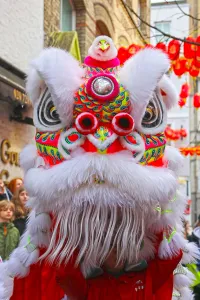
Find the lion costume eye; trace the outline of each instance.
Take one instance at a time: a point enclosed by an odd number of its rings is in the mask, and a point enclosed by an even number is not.
[[[48,90],[49,89],[46,89],[41,98],[41,100],[37,110],[37,114],[38,120],[42,126],[47,127],[51,127],[51,128],[56,126],[56,127],[60,124],[61,124],[60,118],[55,106],[51,98],[51,96]]]
[[[142,120],[142,124],[141,124],[143,128],[154,128],[158,127],[162,124],[163,120],[163,109],[161,104],[159,98],[155,92],[147,107]]]

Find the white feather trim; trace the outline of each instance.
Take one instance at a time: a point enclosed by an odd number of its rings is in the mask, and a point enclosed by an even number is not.
[[[117,154],[112,155],[84,154],[64,162],[49,169],[31,169],[26,173],[25,180],[25,184],[30,196],[34,198],[34,206],[39,205],[42,211],[49,211],[61,207],[72,201],[82,201],[84,196],[84,201],[92,201],[97,202],[98,200],[103,204],[103,199],[105,199],[107,204],[111,204],[112,189],[113,191],[113,201],[117,204],[117,198],[120,198],[124,205],[135,205],[135,200],[141,203],[152,203],[152,210],[157,202],[167,203],[175,193],[177,189],[177,182],[172,172],[164,168],[156,168],[148,166],[141,166],[135,163],[130,153]],[[94,178],[98,178],[106,183],[102,185],[94,185]],[[128,196],[131,200],[131,203],[126,201]],[[57,200],[59,197],[59,204]]]
[[[15,257],[13,257],[12,254],[10,258],[7,262],[7,269],[9,274],[13,277],[18,277],[22,278],[26,276],[28,274],[29,270],[30,269],[26,267],[20,262],[19,258]]]
[[[12,258],[14,258],[19,259],[19,260],[22,264],[24,266],[27,268],[38,261],[39,257],[39,250],[37,249],[29,253],[25,247],[20,247],[16,249],[15,249],[12,254]]]
[[[34,167],[35,165],[36,160],[37,156],[37,150],[35,145],[27,145],[22,151],[20,155],[20,165],[23,169],[25,172]]]
[[[182,263],[184,264],[188,264],[195,263],[197,259],[200,259],[200,252],[198,247],[195,243],[189,242],[191,243],[187,243],[183,249]]]
[[[169,243],[165,237],[162,242],[161,242],[158,250],[158,254],[159,258],[163,259],[167,259],[173,257],[173,256],[178,254],[182,248],[184,248],[186,243],[188,242],[182,237],[177,231],[172,238],[170,242]]]
[[[164,160],[167,160],[168,162],[168,168],[173,171],[178,175],[178,173],[180,169],[183,165],[184,163],[184,159],[180,152],[175,148],[170,146],[166,146],[164,156]]]
[[[50,234],[45,232],[38,231],[37,233],[31,236],[31,243],[32,243],[37,246],[43,248],[44,246],[44,248],[48,247],[48,246],[50,242]]]
[[[30,215],[29,218],[28,225],[28,229],[31,235],[32,235],[38,232],[39,231],[45,232],[50,231],[51,225],[51,219],[49,215],[50,214],[44,213],[40,213],[36,215],[35,211],[33,210]]]
[[[170,79],[165,74],[160,81],[158,85],[166,94],[166,96],[163,96],[164,101],[167,108],[167,109],[171,109],[178,101],[178,95],[176,87],[174,85]]]
[[[195,278],[193,274],[187,270],[187,275],[182,274],[178,274],[174,275],[174,287],[175,289],[180,290],[181,288],[188,287],[190,286]]]
[[[36,72],[31,70],[28,76],[27,83],[27,89],[29,96],[35,104],[38,99],[38,94],[40,94],[40,86],[38,86],[38,76],[43,79],[49,90],[54,103],[59,114],[60,118],[64,124],[68,127],[72,121],[73,113],[74,98],[74,93],[79,87],[82,83],[85,72],[83,68],[80,67],[78,62],[68,53],[63,50],[55,48],[49,48],[43,50],[38,58],[32,62],[32,68],[36,70]],[[31,84],[35,85],[35,90],[31,89]]]
[[[162,51],[148,48],[140,51],[126,62],[122,68],[119,73],[120,82],[129,90],[131,98],[133,105],[132,115],[134,118],[136,130],[140,127],[141,123],[146,107],[154,92],[158,83],[161,79],[164,73],[168,70],[169,66],[169,59]]]
[[[39,99],[42,88],[43,87],[44,89],[44,83],[42,79],[36,69],[31,66],[30,67],[28,73],[28,75],[26,81],[26,90],[29,96],[30,100],[34,103]]]
[[[191,289],[187,287],[185,287],[179,290],[179,291],[181,295],[180,300],[193,300],[194,298],[193,294]]]

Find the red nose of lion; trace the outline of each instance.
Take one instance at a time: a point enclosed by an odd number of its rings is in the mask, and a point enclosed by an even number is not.
[[[96,117],[92,114],[88,112],[84,112],[79,115],[78,115],[76,119],[75,124],[77,131],[84,135],[91,134],[95,132],[98,126],[98,121]]]
[[[134,120],[132,116],[130,114],[126,113],[118,113],[112,120],[112,128],[114,132],[120,136],[125,136],[129,134],[133,131],[134,127]]]

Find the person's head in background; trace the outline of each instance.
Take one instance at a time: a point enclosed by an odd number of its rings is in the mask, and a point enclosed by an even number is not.
[[[15,192],[16,193],[19,188],[23,185],[23,181],[22,178],[15,178],[13,179],[12,179],[8,185],[8,188],[14,196]]]
[[[16,192],[13,197],[12,200],[15,206],[15,217],[18,218],[27,216],[28,212],[29,214],[29,210],[26,206],[26,205],[28,199],[28,195],[25,188],[22,185]]]
[[[13,219],[15,208],[14,204],[10,201],[6,200],[2,200],[1,202],[0,200],[0,223],[8,223],[12,221]]]
[[[4,181],[0,178],[0,193],[4,193],[5,187]]]

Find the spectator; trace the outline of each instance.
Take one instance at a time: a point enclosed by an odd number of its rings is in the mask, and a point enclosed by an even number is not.
[[[200,226],[200,214],[198,217],[198,220],[195,222],[194,227],[195,228]]]
[[[184,229],[184,235],[185,239],[188,239],[189,235],[190,237],[192,233],[192,228],[189,222],[189,221],[184,219],[183,221]]]
[[[12,194],[9,189],[6,188],[4,183],[2,179],[0,179],[0,201],[5,199],[10,200],[11,200],[12,196]]]
[[[28,200],[28,196],[26,191],[24,187],[21,186],[17,191],[15,195],[13,196],[12,200],[15,206],[15,217],[14,224],[19,231],[21,236],[23,234],[26,228],[26,226],[28,215],[30,211],[26,206],[27,200]]]
[[[23,184],[23,182],[22,178],[16,178],[12,179],[8,185],[8,187],[12,194],[14,195],[17,191]]]
[[[12,251],[18,246],[19,240],[19,232],[12,222],[14,211],[15,208],[13,203],[10,201],[6,200],[2,200],[0,203],[0,256],[2,260],[7,260]]]

